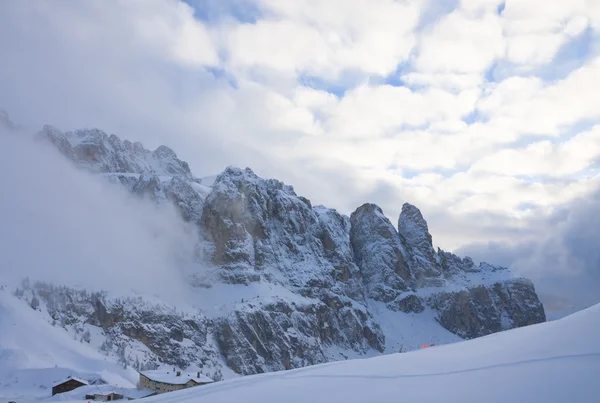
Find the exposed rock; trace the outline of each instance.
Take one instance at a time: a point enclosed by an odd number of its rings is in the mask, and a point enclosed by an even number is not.
[[[335,281],[340,284],[344,291],[349,297],[358,301],[363,301],[365,297],[364,292],[364,288],[360,271],[354,260],[354,255],[350,239],[350,231],[351,225],[349,217],[342,215],[335,210],[321,206],[317,206],[312,209],[316,214],[320,228],[317,229],[317,236],[322,246],[325,258],[333,265]]]
[[[347,306],[335,309],[321,302],[302,304],[291,304],[284,300],[262,305],[248,305],[244,308],[238,309],[227,317],[219,320],[216,331],[216,338],[228,364],[236,373],[251,374],[296,368],[327,362],[328,358],[324,348],[335,345],[341,348],[365,352],[372,348],[383,352],[384,342],[379,325],[368,318],[367,311]]]
[[[145,197],[160,203],[166,201],[165,189],[164,189],[158,176],[154,174],[147,173],[140,175],[139,179],[135,184],[132,189],[133,193],[141,197]]]
[[[379,207],[373,204],[364,204],[353,213],[350,218],[351,224],[350,238],[354,252],[355,261],[360,269],[367,289],[367,295],[377,301],[388,302],[393,301],[401,292],[409,289],[407,283],[412,277],[404,258],[402,245],[394,227]]]
[[[75,156],[72,147],[65,134],[59,130],[51,126],[47,125],[43,127],[43,129],[38,138],[45,139],[49,140],[68,160],[75,161]]]
[[[442,292],[430,298],[429,303],[433,308],[439,312],[438,321],[448,330],[464,338],[474,338],[509,329],[542,322],[546,320],[542,304],[539,301],[532,283],[524,279],[515,279],[488,286],[481,285],[457,292]]]
[[[140,142],[132,143],[126,140],[122,141],[115,135],[109,135],[99,129],[85,129],[65,133],[49,125],[43,127],[39,136],[47,138],[68,158],[81,167],[94,172],[111,173],[136,173],[140,174],[151,173],[159,175],[180,176],[189,180],[193,178],[187,163],[178,159],[175,153],[169,147],[161,146],[153,152],[145,149]]]
[[[440,256],[440,261],[442,272],[446,277],[450,277],[459,273],[464,272],[479,272],[482,270],[474,264],[473,260],[469,257],[461,258],[449,252],[446,252],[438,248],[438,256]]]
[[[265,180],[258,177],[249,169],[243,170],[228,167],[215,181],[212,191],[205,200],[201,221],[203,232],[213,251],[212,262],[222,268],[220,277],[227,282],[249,283],[265,278],[277,279],[300,291],[311,287],[311,296],[319,293],[313,289],[338,290],[343,295],[348,294],[360,299],[359,271],[353,263],[349,245],[348,224],[335,212],[318,209],[316,214],[307,200],[296,195],[293,188],[275,180]]]
[[[418,281],[422,281],[424,277],[436,277],[440,275],[440,267],[432,242],[432,237],[428,230],[428,226],[419,209],[409,203],[405,203],[402,207],[402,210],[398,220],[398,232],[407,248],[409,257],[408,263],[413,275]]]
[[[390,309],[394,311],[401,311],[407,313],[420,313],[424,311],[425,307],[422,301],[418,296],[414,294],[409,295],[398,299],[387,304],[386,306]]]
[[[174,176],[167,185],[165,191],[167,198],[174,203],[181,213],[184,220],[192,222],[200,223],[203,207],[203,198],[193,187],[190,183],[178,176]]]
[[[427,223],[417,207],[403,204],[397,230],[377,205],[363,204],[349,218],[323,206],[313,206],[309,200],[296,194],[293,188],[277,180],[260,178],[249,169],[228,168],[206,186],[192,176],[188,164],[178,159],[174,151],[164,145],[150,152],[140,143],[133,143],[95,129],[63,133],[47,125],[40,134],[77,165],[123,185],[133,193],[161,204],[171,202],[178,208],[184,220],[197,223],[202,241],[197,247],[203,274],[194,274],[193,283],[199,292],[226,287],[257,291],[248,302],[228,301],[222,314],[206,317],[201,313],[185,316],[166,304],[151,304],[139,299],[111,300],[105,296],[71,293],[58,304],[46,295],[49,312],[65,327],[78,327],[85,323],[100,326],[126,362],[128,350],[141,349],[148,364],[165,363],[182,366],[193,363],[220,371],[223,357],[227,366],[237,373],[248,374],[302,367],[343,357],[348,353],[362,354],[387,349],[384,322],[421,314],[426,309],[435,311],[440,325],[463,338],[477,337],[506,329],[545,321],[545,314],[530,281],[512,278],[508,269],[484,263],[477,265],[468,257],[462,258],[440,249],[434,250]]]
[[[151,303],[139,297],[120,299],[110,299],[103,293],[89,293],[37,282],[29,292],[35,292],[48,307],[53,320],[65,328],[71,328],[80,334],[85,325],[89,324],[97,326],[103,330],[105,339],[103,350],[104,354],[116,354],[123,363],[134,366],[137,362],[130,355],[138,356],[137,364],[156,365],[162,363],[184,367],[192,365],[208,368],[218,378],[221,372],[220,353],[216,345],[211,342],[212,322],[200,314],[189,316],[179,313],[171,306]]]

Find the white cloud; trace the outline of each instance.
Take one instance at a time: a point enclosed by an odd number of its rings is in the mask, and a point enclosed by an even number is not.
[[[484,81],[482,74],[470,73],[463,74],[459,73],[426,73],[412,72],[402,75],[401,78],[410,86],[416,86],[433,87],[445,89],[452,91],[459,91],[467,89],[476,88],[482,85]]]
[[[458,9],[445,16],[428,32],[424,33],[420,40],[418,55],[415,61],[415,67],[418,72],[457,73],[471,74],[482,73],[491,66],[494,61],[504,55],[505,47],[500,19],[495,12],[486,12],[481,16],[476,17],[462,10]]]
[[[153,46],[177,62],[192,65],[215,65],[219,63],[216,47],[207,28],[195,18],[193,8],[184,3],[161,0],[154,0],[145,2],[130,1],[121,3],[136,17],[133,24],[135,37],[142,42],[142,46]]]
[[[596,126],[592,130],[579,134],[565,142],[553,143],[549,141],[544,141],[533,143],[521,149],[505,149],[482,158],[473,165],[472,170],[482,172],[497,173],[505,175],[527,175],[531,176],[540,175],[560,178],[566,176],[580,173],[600,158],[600,127]]]
[[[528,0],[526,1],[508,1],[503,12],[503,24],[505,33],[507,37],[507,59],[511,62],[532,68],[550,62],[562,46],[571,39],[581,34],[588,25],[586,0],[579,0],[560,2],[549,2],[537,0]]]
[[[514,130],[523,134],[560,135],[562,129],[583,120],[598,119],[600,115],[600,110],[594,106],[600,102],[600,93],[594,89],[600,84],[600,58],[596,58],[574,71],[564,79],[552,84],[546,84],[541,79],[534,77],[511,77],[496,85],[490,86],[485,95],[478,103],[478,109],[492,120],[497,119]]]
[[[256,22],[241,22],[229,15],[203,22],[191,7],[178,0],[112,0],[80,2],[31,0],[0,2],[0,46],[3,58],[0,70],[0,107],[9,111],[13,120],[36,130],[45,122],[64,128],[97,127],[154,147],[164,142],[174,148],[198,175],[212,174],[228,165],[252,166],[260,175],[287,180],[302,194],[348,213],[367,200],[382,204],[390,217],[398,213],[403,201],[412,201],[433,217],[430,226],[441,247],[451,248],[476,239],[519,238],[533,216],[588,194],[597,184],[597,134],[576,132],[600,122],[599,6],[597,1],[565,1],[511,0],[499,15],[500,0],[463,0],[451,11],[433,1],[256,0],[252,4],[258,8]],[[554,58],[565,53],[570,60],[562,66]],[[597,30],[591,35],[580,36],[589,28]],[[589,37],[597,43],[581,43]]]
[[[403,126],[419,127],[434,122],[459,119],[468,114],[473,110],[479,94],[478,89],[462,91],[456,94],[443,90],[434,88],[421,91],[413,91],[405,87],[386,85],[361,85],[347,93],[340,101],[337,107],[331,112],[327,125],[332,135],[350,138],[375,138],[385,135],[392,135]]]
[[[233,28],[229,35],[228,48],[232,65],[237,69],[260,67],[283,71],[292,74],[309,74],[333,79],[345,70],[356,70],[366,74],[387,75],[394,72],[398,64],[407,59],[414,45],[413,29],[418,22],[419,10],[417,4],[386,0],[344,2],[340,1],[274,1],[264,0],[259,2],[266,17],[254,24],[241,24]]]
[[[469,13],[476,15],[483,12],[496,12],[500,6],[504,3],[504,0],[460,0],[459,7],[463,10]]]
[[[165,0],[131,1],[114,0],[110,2],[93,1],[74,4],[68,1],[60,0],[50,3],[40,0],[32,0],[26,4],[14,2],[3,5],[7,16],[11,13],[19,19],[34,21],[50,29],[49,34],[55,38],[39,38],[46,41],[52,39],[55,43],[74,48],[95,50],[104,53],[135,49],[135,53],[187,65],[214,65],[218,63],[217,50],[206,27],[194,17],[193,7],[179,1]],[[108,49],[103,47],[115,42],[120,42],[116,49]],[[20,27],[30,34],[36,34],[36,31]]]

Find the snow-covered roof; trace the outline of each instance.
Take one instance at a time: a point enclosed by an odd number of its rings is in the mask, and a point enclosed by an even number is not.
[[[128,398],[137,399],[149,396],[157,392],[152,390],[146,389],[139,389],[125,388],[115,387],[111,385],[101,385],[105,388],[99,388],[95,391],[90,391],[89,395],[100,395],[104,396],[112,394],[117,394],[122,395]]]
[[[152,370],[154,371],[148,371],[140,372],[140,374],[155,382],[165,383],[175,385],[180,385],[185,384],[191,380],[192,380],[198,383],[210,383],[214,382],[212,379],[202,374],[198,374],[197,372],[189,373],[185,373],[181,372],[179,376],[176,371]]]
[[[63,381],[56,382],[51,386],[54,387],[59,385],[71,380],[74,380],[81,383],[85,385],[86,385],[90,384],[86,381],[76,377],[69,376],[69,377],[62,380]]]
[[[137,399],[138,399],[150,396],[156,393],[156,391],[147,389],[120,389],[118,393],[119,393],[128,398]]]

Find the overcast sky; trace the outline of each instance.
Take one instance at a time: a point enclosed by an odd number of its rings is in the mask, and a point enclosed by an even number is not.
[[[451,250],[468,250],[477,256],[487,253],[509,265],[519,261],[524,272],[544,279],[543,260],[522,264],[538,256],[544,242],[560,243],[566,252],[553,261],[555,278],[574,280],[573,290],[591,284],[600,291],[600,257],[593,255],[600,236],[588,227],[585,239],[587,250],[564,238],[597,217],[597,195],[600,185],[600,0],[466,0],[462,1],[322,0],[5,0],[0,2],[0,108],[8,113],[0,115],[0,120],[35,132],[47,123],[65,129],[96,127],[153,148],[161,144],[170,145],[198,176],[213,175],[229,165],[253,168],[259,175],[284,180],[313,201],[350,213],[363,202],[376,202],[394,221],[406,200],[420,207],[429,222],[435,245]],[[600,298],[588,287],[589,301]],[[569,256],[585,262],[574,266]]]

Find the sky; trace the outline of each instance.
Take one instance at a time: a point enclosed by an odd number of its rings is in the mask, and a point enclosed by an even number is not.
[[[595,250],[600,237],[590,226],[597,218],[600,181],[600,1],[490,0],[328,0],[96,0],[82,1],[8,0],[0,2],[0,122],[35,132],[48,123],[65,130],[95,127],[153,148],[163,143],[173,148],[197,176],[214,175],[229,165],[250,167],[262,177],[275,177],[294,186],[298,193],[347,214],[366,201],[379,204],[394,223],[405,201],[419,206],[428,221],[436,245],[448,250],[467,251],[476,258],[511,265],[540,283],[548,293],[570,284],[570,291],[562,296],[581,305],[600,301],[600,258]]]

